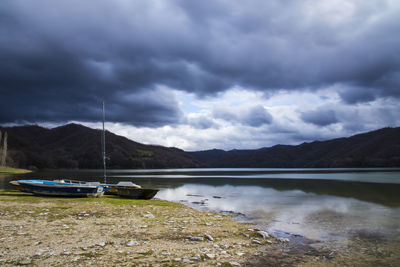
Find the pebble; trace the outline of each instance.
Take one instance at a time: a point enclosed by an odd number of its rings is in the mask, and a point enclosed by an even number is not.
[[[214,259],[215,258],[215,254],[210,253],[206,253],[208,254],[205,254],[205,257],[209,259]]]
[[[259,244],[261,245],[261,241],[256,239],[254,239],[253,238],[252,243]]]
[[[100,243],[99,241],[98,246],[103,247],[107,244],[103,241],[101,242]]]
[[[242,266],[237,262],[230,262],[231,266]]]
[[[190,263],[188,264],[194,263],[194,261],[187,259],[183,259],[183,261],[181,262],[186,263]]]
[[[269,236],[269,234],[267,232],[263,231],[259,231],[256,233],[264,239],[268,238]]]
[[[236,255],[241,256],[242,256],[246,253],[241,252],[237,252]]]
[[[161,255],[165,256],[169,256],[172,254],[166,251],[164,251],[160,253],[162,254]]]
[[[155,216],[151,213],[145,213],[147,214],[142,214],[143,217],[148,218],[155,218]]]
[[[130,247],[133,246],[138,246],[139,244],[139,242],[132,240],[130,241],[125,245]]]
[[[205,234],[205,238],[212,242],[214,241],[214,239],[211,235],[207,234]]]
[[[205,239],[203,237],[199,237],[187,236],[186,239],[188,239],[192,241],[202,241]]]
[[[45,252],[47,251],[43,249],[39,249],[39,250],[35,252],[35,255],[40,256]]]
[[[284,243],[289,242],[291,241],[287,238],[278,238],[278,242],[279,241]]]
[[[197,254],[192,257],[190,258],[193,260],[201,260],[201,256],[198,254]]]

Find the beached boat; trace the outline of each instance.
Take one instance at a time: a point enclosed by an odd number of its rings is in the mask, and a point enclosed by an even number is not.
[[[103,195],[105,191],[106,191],[110,188],[97,182],[84,182],[68,180],[56,180],[52,181],[48,180],[19,180],[9,182],[14,186],[21,191],[26,192],[32,193],[37,195],[56,196],[81,197],[98,197]]]
[[[102,146],[103,162],[103,166],[104,184],[110,187],[107,194],[113,195],[117,195],[121,197],[127,198],[138,199],[151,199],[156,195],[159,190],[157,189],[144,189],[140,186],[131,182],[118,182],[118,184],[107,184],[106,158],[108,158],[106,154],[105,139],[105,128],[104,123],[105,121],[104,102],[102,104],[102,124],[103,128],[102,133]]]
[[[109,184],[110,188],[107,192],[106,194],[115,195],[126,198],[139,199],[150,199],[154,197],[157,193],[160,190],[156,189],[145,189],[141,188],[141,186],[133,183],[129,181],[125,182],[122,181],[117,184]]]
[[[157,189],[153,189],[135,188],[131,188],[126,186],[122,186],[120,187],[116,187],[118,196],[125,198],[140,199],[147,199],[147,200],[152,198],[156,195],[159,190]]]

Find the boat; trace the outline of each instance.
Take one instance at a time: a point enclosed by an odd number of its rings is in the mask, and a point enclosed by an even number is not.
[[[105,193],[108,195],[118,195],[118,189],[116,188],[121,187],[137,188],[141,188],[141,186],[133,183],[129,181],[125,182],[121,181],[123,182],[118,182],[118,184],[108,184],[109,187],[110,185],[110,189]]]
[[[103,168],[104,184],[110,187],[107,194],[113,195],[117,195],[124,198],[141,199],[151,199],[156,195],[159,190],[157,189],[145,189],[138,185],[131,182],[119,182],[116,184],[107,184],[106,160],[107,158],[106,154],[105,139],[105,128],[104,123],[105,119],[104,108],[104,101],[102,104],[102,124],[103,128],[102,135],[102,146],[103,164]]]
[[[36,195],[54,196],[73,197],[99,197],[103,195],[109,188],[108,186],[100,184],[99,182],[85,182],[70,180],[52,180],[54,181],[46,180],[18,180],[9,182],[15,187],[21,191],[26,192],[32,193]]]
[[[129,181],[127,182],[120,182],[117,184],[109,184],[110,187],[110,191],[109,189],[106,194],[115,195],[117,195],[124,198],[141,199],[150,199],[154,197],[157,193],[160,190],[156,189],[152,189],[140,188],[142,187]]]
[[[117,187],[118,192],[118,196],[125,198],[138,199],[143,199],[147,200],[151,199],[156,195],[159,190],[157,189],[153,189],[135,188],[131,188],[124,186],[122,187]]]

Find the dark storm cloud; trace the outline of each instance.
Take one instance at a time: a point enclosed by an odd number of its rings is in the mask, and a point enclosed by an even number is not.
[[[208,118],[204,116],[199,116],[201,117],[192,118],[188,119],[188,124],[197,129],[205,129],[214,128],[218,128],[218,125]]]
[[[339,122],[336,116],[335,111],[328,109],[327,110],[321,109],[316,109],[318,110],[309,111],[301,113],[301,118],[304,122],[311,123],[318,126],[325,126]]]
[[[346,103],[359,103],[382,97],[399,97],[400,69],[400,37],[399,4],[395,1],[346,1],[333,5],[328,1],[270,1],[252,0],[245,3],[241,1],[104,1],[60,1],[40,0],[36,1],[4,0],[0,2],[0,89],[2,104],[0,108],[0,122],[25,121],[54,121],[73,120],[98,121],[98,104],[104,99],[108,104],[109,120],[138,125],[158,126],[182,121],[182,114],[173,95],[165,90],[159,95],[159,85],[202,95],[212,95],[235,86],[264,91],[314,89],[335,84],[349,85],[349,91],[340,91],[340,95]],[[269,116],[256,111],[249,118],[248,125],[257,126],[270,122]]]
[[[257,127],[271,123],[273,119],[272,117],[264,107],[258,105],[249,108],[245,110],[235,110],[231,108],[218,107],[213,110],[213,117],[221,119],[233,123],[237,123],[243,125],[254,127]]]
[[[245,114],[242,118],[242,123],[246,123],[251,126],[256,127],[262,126],[262,125],[271,123],[273,118],[272,117],[262,106],[255,106],[249,110],[247,114]]]

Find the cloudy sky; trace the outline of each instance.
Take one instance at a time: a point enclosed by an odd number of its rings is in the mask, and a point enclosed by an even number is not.
[[[230,0],[199,1],[195,0],[34,0],[0,0],[0,125],[35,124],[52,127],[74,121],[95,128],[100,128],[102,100],[106,103],[106,129],[139,142],[176,147],[187,150],[257,148],[281,144],[298,144],[304,142],[351,135],[384,127],[400,127],[400,1],[396,0],[250,0],[246,1]]]

